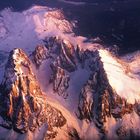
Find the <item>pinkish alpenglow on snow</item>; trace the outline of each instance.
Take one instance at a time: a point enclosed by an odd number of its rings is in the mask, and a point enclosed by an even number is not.
[[[9,8],[5,9],[0,12],[0,139],[7,140],[7,139],[20,140],[54,140],[100,140],[105,139],[109,140],[132,139],[140,139],[140,74],[140,52],[130,53],[120,57],[111,47],[107,48],[99,38],[89,40],[85,37],[76,35],[74,31],[75,26],[75,22],[69,21],[65,16],[61,9],[50,8],[46,6],[33,6],[23,11],[16,12]],[[80,2],[60,0],[60,3],[76,6],[83,6],[87,4],[86,2]]]

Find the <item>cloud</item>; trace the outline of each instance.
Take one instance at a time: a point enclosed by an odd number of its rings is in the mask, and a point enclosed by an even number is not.
[[[63,2],[68,4],[77,5],[75,6],[84,5],[87,3],[85,2],[78,2],[70,1],[62,0],[58,0],[59,2]]]

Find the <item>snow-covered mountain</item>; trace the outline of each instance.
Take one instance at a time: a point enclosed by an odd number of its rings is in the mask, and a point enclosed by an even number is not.
[[[62,11],[45,7],[35,6],[21,13],[17,12],[12,12],[10,9],[6,9],[0,12],[0,57],[2,58],[0,61],[0,82],[0,139],[7,139],[11,138],[15,140],[20,139],[24,140],[28,139],[32,140],[37,139],[76,140],[82,139],[86,140],[101,139],[136,139],[140,137],[140,130],[139,126],[140,122],[140,101],[139,52],[127,55],[123,57],[118,57],[98,43],[94,39],[93,43],[87,42],[85,37],[77,36],[73,33],[74,23],[69,22],[64,16]]]

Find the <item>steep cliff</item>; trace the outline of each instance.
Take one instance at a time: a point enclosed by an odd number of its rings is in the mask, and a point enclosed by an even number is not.
[[[34,75],[31,67],[31,63],[29,59],[25,53],[20,49],[14,49],[14,50],[10,52],[10,55],[7,64],[6,64],[4,77],[0,86],[0,92],[1,90],[0,98],[1,102],[0,103],[0,115],[2,116],[3,120],[0,125],[9,129],[13,128],[16,131],[22,133],[26,133],[28,130],[33,131],[38,127],[46,123],[48,127],[48,129],[47,133],[48,133],[47,137],[51,138],[56,136],[57,132],[53,131],[54,126],[55,127],[62,127],[66,122],[66,120],[60,111],[53,107],[47,103],[47,98],[43,94],[37,81],[35,75]]]

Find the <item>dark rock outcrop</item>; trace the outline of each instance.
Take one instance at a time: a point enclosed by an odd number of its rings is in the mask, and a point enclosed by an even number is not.
[[[69,72],[75,71],[76,69],[75,51],[75,49],[73,45],[67,40],[64,40],[58,37],[49,37],[51,38],[47,38],[45,41],[46,45],[46,47],[49,51],[49,52],[51,55],[55,60],[56,61],[57,61],[59,67],[60,67],[68,71]]]
[[[68,139],[73,140],[81,140],[81,138],[80,138],[78,133],[76,129],[71,127],[69,128],[68,128],[67,132],[68,130],[68,134],[70,138]]]
[[[50,84],[52,81],[53,85],[53,89],[55,93],[56,91],[58,94],[59,95],[65,97],[63,98],[67,98],[68,94],[67,95],[67,90],[69,86],[69,82],[70,78],[68,74],[66,74],[67,72],[63,69],[59,67],[55,64],[55,63],[51,65],[51,68],[53,72],[52,76],[50,80]]]

